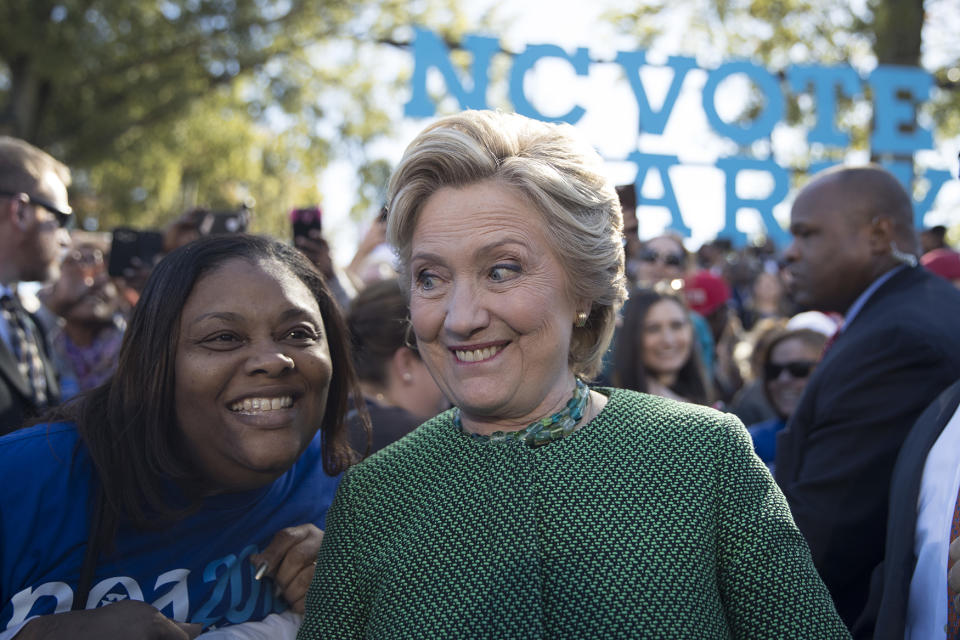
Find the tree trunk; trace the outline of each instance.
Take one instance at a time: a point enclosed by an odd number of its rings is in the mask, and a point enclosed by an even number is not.
[[[874,12],[875,50],[879,64],[890,64],[912,66],[920,66],[921,39],[924,16],[923,0],[876,0],[871,4]]]
[[[873,28],[875,36],[874,51],[877,57],[878,64],[919,67],[920,63],[924,12],[923,0],[872,0],[871,5],[874,15]],[[913,154],[894,154],[881,158],[871,151],[871,159],[875,162],[885,159],[899,165],[914,166]],[[917,127],[916,119],[909,125],[901,125],[901,129],[908,133]]]
[[[40,108],[41,80],[35,72],[33,61],[28,55],[21,55],[10,64],[10,90],[8,94],[8,103],[0,120],[3,133],[16,137],[32,141],[36,132],[37,118]]]

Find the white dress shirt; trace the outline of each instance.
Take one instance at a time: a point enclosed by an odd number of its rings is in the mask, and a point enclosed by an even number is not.
[[[923,470],[917,509],[917,520],[914,543],[914,550],[917,560],[910,587],[904,640],[943,640],[946,636],[944,628],[947,622],[947,570],[952,519],[960,485],[960,408],[958,408],[947,424],[929,452]]]

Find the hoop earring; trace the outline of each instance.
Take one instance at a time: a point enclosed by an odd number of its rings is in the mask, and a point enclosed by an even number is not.
[[[585,326],[588,319],[588,313],[585,311],[579,311],[576,316],[576,319],[574,325],[577,328],[582,328]]]

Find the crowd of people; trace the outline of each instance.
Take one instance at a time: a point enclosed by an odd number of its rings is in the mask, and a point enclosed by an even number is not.
[[[813,176],[792,203],[789,247],[759,244],[736,250],[721,238],[692,252],[672,233],[641,240],[631,225],[637,203],[604,176],[602,161],[571,128],[500,113],[469,111],[437,121],[413,140],[390,180],[387,201],[347,266],[339,268],[319,227],[295,236],[294,244],[244,233],[210,233],[204,209],[189,210],[156,234],[159,256],[113,272],[111,235],[70,230],[69,168],[25,141],[0,137],[0,434],[0,639],[116,637],[202,638],[638,637],[717,638],[956,638],[960,547],[960,331],[960,255],[946,243],[946,228],[914,230],[912,200],[891,174],[876,166],[834,168]],[[395,252],[389,265],[375,257],[381,245]],[[43,285],[31,296],[23,282]]]

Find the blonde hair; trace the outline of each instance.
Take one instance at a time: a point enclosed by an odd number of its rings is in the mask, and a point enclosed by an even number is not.
[[[623,224],[620,202],[612,184],[603,174],[603,161],[591,147],[580,140],[571,126],[544,123],[514,114],[489,111],[467,111],[442,119],[427,127],[407,148],[389,183],[387,237],[399,253],[400,279],[405,291],[409,292],[411,245],[419,214],[425,202],[440,188],[465,186],[491,179],[518,191],[542,214],[545,230],[564,269],[569,291],[573,298],[592,301],[586,325],[573,329],[568,362],[574,374],[590,378],[600,371],[602,358],[612,338],[618,310],[626,297],[624,269]]]

